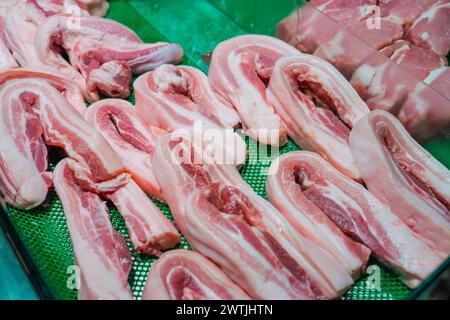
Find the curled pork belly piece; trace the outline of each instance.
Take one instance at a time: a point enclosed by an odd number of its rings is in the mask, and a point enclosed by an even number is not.
[[[162,135],[165,131],[157,127],[147,124],[139,118],[133,106],[127,101],[116,99],[104,99],[91,105],[85,115],[85,120],[101,133],[121,159],[125,166],[132,174],[133,178],[145,192],[161,200],[161,192],[160,187],[154,175],[152,163],[152,157],[157,139]]]
[[[91,101],[99,100],[99,93],[111,97],[126,97],[130,94],[129,87],[132,74],[139,74],[153,69],[162,64],[179,62],[183,56],[183,51],[179,45],[161,42],[150,44],[143,43],[133,31],[122,25],[111,20],[94,17],[76,17],[64,15],[56,15],[47,19],[37,30],[35,40],[37,53],[44,64],[55,67],[79,85],[87,99]],[[70,63],[63,58],[62,52],[66,52],[69,58]]]
[[[131,256],[125,240],[113,227],[110,221],[108,208],[104,202],[97,194],[86,191],[80,188],[67,160],[62,160],[56,167],[54,173],[54,180],[55,188],[64,210],[71,239],[74,253],[74,262],[79,268],[79,277],[80,288],[78,292],[78,300],[94,300],[101,299],[114,300],[121,299],[128,300],[134,298],[127,280],[131,267]]]
[[[120,159],[101,135],[86,122],[82,117],[64,98],[56,89],[43,80],[31,79],[9,80],[1,87],[0,96],[3,106],[2,110],[3,130],[1,149],[2,192],[6,198],[7,202],[16,207],[29,209],[42,203],[46,196],[51,177],[47,170],[47,152],[46,145],[63,148],[70,159],[69,163],[82,187],[95,192],[111,192],[128,182],[129,176]]]
[[[148,278],[142,297],[143,300],[246,300],[250,299],[246,293],[234,283],[230,279],[223,271],[208,259],[196,252],[179,249],[164,253],[151,267]]]
[[[271,76],[273,66],[278,59],[287,55],[301,54],[296,49],[278,39],[266,36],[256,35],[243,35],[221,42],[213,51],[208,77],[212,88],[227,101],[236,108],[240,116],[244,133],[265,144],[276,145],[282,145],[286,143],[286,130],[278,116],[274,112],[273,107],[266,95],[266,88]]]
[[[174,138],[165,134],[158,142],[153,159],[156,176],[161,185],[164,197],[167,201],[176,223],[194,249],[209,257],[216,263],[253,298],[274,299],[299,298],[297,299],[335,298],[344,292],[353,282],[349,272],[330,254],[295,230],[275,207],[254,192],[251,188],[241,177],[234,165],[220,165],[203,157],[207,156],[202,150],[187,139]],[[209,194],[222,200],[223,206],[216,207],[203,197]],[[234,231],[221,224],[230,217],[237,225]],[[261,274],[272,278],[266,281],[260,278]],[[247,241],[256,241],[247,246]],[[237,230],[242,227],[242,234]],[[275,289],[270,291],[272,284]],[[234,214],[237,219],[231,218]]]
[[[0,71],[0,85],[4,84],[7,81],[18,79],[37,79],[44,80],[49,84],[59,91],[68,102],[82,115],[86,112],[87,108],[82,94],[79,88],[71,81],[66,78],[55,69],[48,67],[27,67],[25,68],[17,68]]]
[[[305,151],[287,153],[279,158],[277,175],[268,177],[268,191],[272,201],[276,202],[280,208],[292,216],[295,222],[299,224],[304,228],[304,232],[311,232],[313,237],[319,237],[324,234],[319,231],[320,227],[325,231],[325,237],[336,236],[336,232],[330,233],[331,228],[326,224],[326,216],[350,238],[369,247],[377,258],[401,274],[406,284],[411,287],[415,287],[430,274],[440,263],[440,258],[432,251],[391,211],[390,207],[380,201],[362,186],[341,174],[319,155]],[[319,230],[309,229],[301,224],[307,218],[321,223],[314,226]],[[334,254],[339,256],[346,253],[335,249]],[[277,197],[283,194],[283,190],[289,190],[281,199]],[[334,245],[340,242],[333,241]]]
[[[191,134],[197,139],[205,143],[217,157],[221,163],[233,163],[239,166],[245,162],[246,152],[246,146],[243,140],[233,129],[239,122],[239,117],[235,110],[211,90],[206,77],[200,70],[186,66],[162,65],[155,70],[141,76],[135,81],[134,86],[137,113],[145,122],[159,127],[169,132],[180,131]]]
[[[285,124],[289,135],[301,148],[319,153],[337,168],[352,179],[359,180],[360,176],[349,148],[348,141],[349,134],[351,129],[357,121],[369,113],[369,109],[356,92],[346,80],[332,65],[321,59],[311,55],[302,54],[279,59],[275,65],[268,89],[268,96],[275,109]]]
[[[450,253],[450,218],[449,214],[450,204],[450,172],[415,141],[401,124],[393,115],[381,110],[375,110],[358,122],[350,134],[350,146],[362,176],[368,188],[376,197],[390,206],[392,211],[413,231],[416,236],[424,241],[433,252],[443,259],[447,258]]]

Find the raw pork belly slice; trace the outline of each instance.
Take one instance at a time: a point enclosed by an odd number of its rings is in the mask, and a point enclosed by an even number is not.
[[[198,253],[186,250],[178,249],[163,254],[151,267],[142,297],[143,300],[246,300],[250,299],[246,293],[228,278],[224,272],[208,259]]]
[[[381,12],[382,17],[389,17],[398,21],[402,23],[405,30],[409,28],[419,15],[420,15],[434,3],[438,0],[379,0],[379,5]]]
[[[380,29],[368,29],[366,21],[359,21],[351,24],[338,32],[331,40],[320,45],[314,53],[314,55],[326,60],[332,64],[337,69],[348,79],[349,79],[357,67],[358,67],[377,50],[381,49],[399,39],[403,36],[403,29],[401,24],[389,18],[380,18]]]
[[[152,164],[152,155],[155,147],[156,141],[165,131],[157,127],[152,126],[142,121],[137,115],[132,105],[127,101],[116,99],[104,99],[93,104],[89,107],[84,117],[86,121],[101,133],[121,159],[125,166],[132,174],[133,178],[145,192],[161,200],[161,192],[160,187],[154,175]]]
[[[109,4],[108,4],[107,0],[75,0],[79,7],[89,12],[91,15],[101,17],[105,16],[109,8]]]
[[[191,67],[184,66],[162,65],[155,70],[141,76],[135,81],[134,86],[137,113],[145,121],[170,132],[177,130],[192,134],[194,138],[199,139],[212,148],[211,152],[217,155],[217,159],[223,163],[233,163],[239,165],[245,163],[246,147],[244,140],[232,129],[239,123],[239,117],[233,108],[214,94],[207,81],[207,77],[201,71]]]
[[[54,180],[55,188],[64,210],[71,238],[74,255],[74,262],[80,269],[78,282],[80,286],[78,293],[78,299],[83,300],[106,299],[110,300],[123,299],[132,299],[133,297],[130,287],[127,281],[131,266],[131,256],[125,240],[113,227],[110,220],[107,206],[97,194],[85,191],[78,186],[76,180],[67,160],[63,160],[56,167],[54,173]]]
[[[267,94],[275,109],[287,128],[288,134],[301,148],[317,152],[322,155],[342,172],[353,179],[361,179],[351,154],[348,143],[349,132],[356,122],[369,112],[368,108],[344,77],[331,65],[325,61],[312,55],[303,54],[298,56],[285,57],[278,60],[274,67]]]
[[[450,52],[450,2],[447,0],[440,0],[433,4],[428,10],[424,12],[417,18],[412,26],[408,31],[405,38],[415,44],[430,50],[440,56],[444,57]]]
[[[315,207],[316,213],[310,211],[308,215],[326,215],[346,234],[354,240],[365,244],[370,248],[376,257],[400,273],[408,286],[415,287],[431,273],[440,263],[439,257],[430,250],[423,241],[418,239],[406,225],[384,204],[362,186],[341,174],[320,156],[306,151],[290,152],[281,158],[278,170],[283,170],[287,165],[289,174],[286,178],[296,185],[296,200],[302,208]]]
[[[266,212],[260,212],[258,207],[254,206],[252,200],[234,187],[218,183],[209,185],[205,189],[196,192],[186,204],[186,220],[188,232],[188,240],[192,247],[216,262],[220,267],[254,299],[323,299],[336,297],[337,293],[330,295],[329,284],[323,279],[324,275],[320,273],[320,266],[314,264],[328,263],[320,259],[314,260],[307,254],[289,250],[279,233],[274,235],[264,221]],[[280,217],[278,229],[285,230],[285,221]],[[309,243],[304,242],[305,250],[312,251]],[[351,284],[351,278],[347,275],[349,281],[347,285]]]
[[[82,116],[87,110],[83,95],[77,86],[67,79],[55,69],[48,67],[28,67],[26,68],[18,68],[0,71],[0,85],[2,85],[8,81],[18,79],[37,79],[44,80],[60,92],[64,97]]]
[[[212,88],[237,109],[241,119],[243,128],[245,133],[262,143],[273,145],[282,145],[286,143],[286,130],[278,116],[274,112],[273,107],[266,97],[266,87],[269,81],[274,64],[281,56],[300,54],[297,50],[284,42],[272,37],[257,35],[243,35],[221,42],[213,51],[208,77]]]
[[[305,5],[277,24],[277,37],[294,46],[302,52],[311,54],[322,44],[327,42],[332,39],[341,28],[355,22],[364,20],[372,14],[370,7],[376,4],[376,0],[340,0],[336,1],[328,0],[324,1],[318,0]]]
[[[431,137],[436,134],[440,134],[449,135],[450,125],[450,67],[442,67],[431,72],[429,76],[424,81],[424,83],[418,83],[414,91],[409,94],[408,98],[402,107],[398,116],[399,119],[409,132],[417,139],[426,139]]]
[[[357,123],[350,134],[350,146],[362,176],[368,188],[376,197],[390,206],[392,211],[421,239],[437,254],[443,259],[447,258],[450,253],[450,218],[449,214],[450,204],[450,172],[415,141],[401,124],[393,115],[381,110],[375,110]]]
[[[430,51],[411,44],[405,40],[400,40],[385,48],[367,59],[364,64],[359,67],[352,76],[351,83],[367,104],[370,109],[382,109],[397,115],[408,93],[413,90],[419,81],[427,77],[432,70],[446,65],[447,61],[443,58],[438,56]]]
[[[119,158],[99,133],[84,121],[82,117],[62,96],[58,91],[43,80],[30,79],[10,80],[1,87],[0,94],[5,112],[3,128],[5,135],[2,144],[2,171],[6,177],[8,189],[13,194],[6,197],[8,202],[14,200],[11,204],[20,208],[29,208],[39,205],[45,198],[46,192],[44,185],[49,183],[49,174],[43,172],[47,169],[45,144],[63,148],[70,158],[69,163],[82,187],[97,192],[110,192],[115,190],[128,182],[129,176]],[[43,174],[44,184],[41,181],[39,189],[36,184],[36,170]],[[19,177],[32,172],[27,179],[23,180]],[[23,126],[17,127],[18,123],[22,122]],[[15,202],[15,198],[24,201]]]
[[[219,165],[205,158],[208,154],[203,152],[200,147],[187,138],[175,137],[167,134],[159,138],[153,159],[155,173],[176,222],[178,226],[192,246],[221,266],[232,279],[242,287],[253,298],[334,298],[346,290],[353,282],[351,276],[337,260],[308,239],[297,232],[271,204],[255,193],[239,174],[234,165]],[[217,217],[221,222],[227,220],[227,210],[236,209],[236,222],[244,229],[242,234],[231,234],[229,229],[212,222],[213,217]],[[223,212],[202,198],[210,192],[216,193],[224,187]],[[261,273],[274,278],[277,291],[267,289],[272,280],[268,281],[255,280],[255,268]],[[242,209],[246,213],[244,221],[240,213],[242,201],[252,210]],[[271,276],[274,270],[272,261],[280,261],[275,263],[281,274]],[[254,243],[248,246],[247,241],[253,237],[258,238],[256,248]],[[297,288],[289,283],[289,278],[297,284]],[[255,259],[259,261],[256,267],[252,267]],[[240,259],[245,256],[245,263]],[[230,244],[234,249],[230,250]]]
[[[130,239],[136,250],[141,253],[158,255],[164,250],[174,247],[180,240],[179,234],[175,228],[162,213],[159,209],[132,179],[126,185],[111,193],[106,195],[115,205],[124,218],[126,223]]]
[[[338,259],[341,264],[345,267],[350,275],[355,279],[364,271],[366,265],[371,251],[365,246],[350,239],[328,218],[326,214],[302,193],[303,190],[299,180],[304,169],[301,162],[301,157],[302,153],[295,152],[291,152],[282,156],[273,161],[267,177],[266,190],[270,201],[284,216],[295,229],[313,242],[318,244],[325,250]],[[304,154],[309,155],[305,150]],[[319,156],[316,157],[321,160]]]
[[[3,41],[0,38],[0,69],[6,69],[18,67],[18,65],[11,53]]]
[[[130,94],[129,87],[131,79],[131,73],[138,74],[151,70],[164,63],[177,63],[183,58],[183,51],[179,45],[161,42],[150,44],[143,43],[135,33],[126,27],[116,22],[106,19],[94,17],[74,17],[63,15],[56,15],[47,19],[37,30],[35,40],[37,53],[44,64],[55,67],[79,85],[88,100],[94,101],[99,99],[99,93],[113,97],[126,97]],[[61,53],[65,51],[69,55],[70,64],[65,60]]]
[[[137,111],[143,119],[150,123],[170,131],[180,128],[191,127],[197,118],[206,117],[205,122],[214,122],[213,126],[236,127],[239,125],[240,119],[235,109],[220,97],[213,92],[208,82],[208,77],[198,69],[186,66],[163,65],[155,70],[141,76],[135,81],[134,86]]]

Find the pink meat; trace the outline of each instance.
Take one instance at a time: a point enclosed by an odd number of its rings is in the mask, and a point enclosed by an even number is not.
[[[365,268],[371,251],[363,245],[352,240],[348,237],[312,202],[302,193],[302,188],[298,181],[301,171],[299,152],[291,152],[274,160],[269,171],[266,184],[266,191],[270,201],[284,216],[295,229],[313,242],[318,244],[325,250],[338,259],[341,264],[345,267],[347,271],[354,279],[358,278]]]
[[[311,216],[316,220],[322,219],[323,214],[328,216],[343,232],[354,240],[367,245],[372,251],[376,257],[400,273],[408,286],[415,287],[429,275],[442,261],[420,240],[409,229],[391,210],[388,206],[382,203],[361,185],[344,176],[318,155],[304,151],[288,153],[280,158],[277,175],[285,175],[285,184],[292,184],[293,189],[292,196],[300,208],[305,208],[298,215],[305,215]],[[314,210],[305,211],[309,208],[314,208]],[[367,252],[363,257],[367,258]],[[319,233],[313,235],[318,237]]]
[[[341,74],[332,66],[322,59],[309,55],[304,54],[279,59],[275,65],[268,89],[268,97],[273,104],[277,113],[283,121],[291,138],[303,149],[315,151],[322,155],[342,172],[353,179],[361,179],[349,149],[348,138],[350,130],[358,120],[368,113],[369,109]]]
[[[131,73],[138,74],[151,70],[162,64],[179,62],[184,55],[180,45],[160,42],[152,44],[144,44],[135,33],[123,25],[107,19],[92,17],[74,17],[62,15],[56,15],[47,19],[37,30],[35,42],[38,55],[44,64],[55,67],[79,85],[88,100],[98,100],[99,93],[115,97],[127,97],[129,93],[129,85],[131,78]],[[62,52],[66,52],[70,59],[70,63],[63,58]]]
[[[89,107],[84,117],[86,121],[96,129],[108,142],[120,158],[129,172],[131,172],[133,178],[145,192],[157,198],[161,199],[161,192],[160,187],[155,178],[152,165],[152,157],[157,139],[166,131],[148,124],[142,121],[137,115],[132,105],[127,101],[116,99],[104,99],[93,104]]]
[[[429,9],[424,12],[416,19],[406,35],[406,39],[419,46],[432,51],[439,56],[444,57],[450,52],[450,26],[449,22],[450,18],[450,2],[447,0],[440,0],[433,4]]]
[[[192,134],[197,138],[213,149],[222,163],[233,163],[239,165],[245,163],[246,146],[242,138],[232,130],[238,124],[239,118],[235,110],[212,91],[208,83],[207,78],[200,70],[190,67],[184,66],[162,65],[155,70],[141,76],[135,81],[134,88],[137,114],[148,123],[160,127],[167,131],[172,132],[176,130]]]
[[[151,267],[148,278],[142,297],[143,300],[245,300],[249,299],[248,295],[234,283],[230,279],[225,273],[208,259],[198,253],[191,251],[178,249],[163,254]]]
[[[375,54],[365,61],[365,63],[358,68],[352,76],[351,83],[365,101],[371,110],[376,109],[382,109],[397,115],[408,93],[413,90],[419,81],[424,79],[434,69],[438,68],[447,64],[446,60],[427,50],[411,44],[406,41],[400,40],[389,46]]]
[[[49,84],[59,91],[68,102],[82,115],[86,112],[87,108],[82,94],[78,87],[68,80],[56,70],[48,67],[30,67],[26,68],[19,68],[0,71],[0,85],[2,85],[8,81],[18,79],[37,79],[44,80]]]
[[[382,17],[389,17],[394,19],[402,23],[405,29],[409,29],[418,16],[422,14],[426,10],[433,4],[438,0],[379,0],[378,4],[380,8]]]
[[[270,79],[272,69],[276,61],[283,56],[300,54],[296,49],[275,38],[257,35],[243,35],[222,42],[214,49],[208,75],[211,86],[217,92],[226,100],[235,107],[240,116],[244,132],[253,138],[265,144],[276,145],[282,145],[286,143],[286,130],[278,116],[274,112],[273,108],[266,95],[266,87]]]
[[[418,83],[415,89],[409,94],[407,99],[400,111],[398,118],[409,132],[417,139],[427,139],[437,134],[441,134],[448,135],[450,128],[450,67],[443,67],[432,71],[428,77],[424,81],[424,83]]]
[[[125,240],[113,227],[110,221],[108,208],[97,194],[82,190],[79,186],[67,160],[63,160],[56,167],[54,173],[54,180],[55,188],[64,210],[73,247],[75,264],[79,269],[77,280],[79,284],[78,296],[79,300],[95,300],[102,299],[115,300],[120,299],[131,300],[133,295],[127,281],[131,266],[131,257]]]
[[[450,172],[415,141],[397,119],[386,111],[377,110],[372,112],[356,124],[350,135],[350,146],[362,176],[369,190],[379,199],[391,207],[392,211],[412,230],[417,237],[425,242],[429,248],[443,259],[447,258],[450,252],[450,191],[448,187],[450,179]]]
[[[88,11],[91,15],[101,17],[105,16],[109,8],[109,4],[108,4],[107,0],[75,0],[78,5],[84,10]]]
[[[377,2],[374,0],[328,0],[311,1],[310,4],[306,4],[286,18],[278,23],[277,28],[277,37],[294,46],[302,52],[311,54],[321,45],[331,40],[341,28],[358,21],[364,20],[373,13],[370,9]]]
[[[349,79],[357,67],[358,67],[377,50],[381,49],[399,39],[403,36],[403,29],[401,24],[389,18],[380,18],[380,29],[368,29],[366,20],[357,22],[350,24],[340,31],[329,41],[321,44],[313,54],[329,62],[335,67],[348,79]]]
[[[307,238],[297,232],[271,204],[256,194],[250,186],[244,182],[235,166],[216,164],[206,152],[187,138],[166,135],[159,139],[153,158],[155,173],[177,225],[193,247],[220,265],[233,280],[241,285],[251,297],[264,298],[286,298],[290,297],[305,298],[333,298],[344,292],[353,281],[347,270],[336,259]],[[222,219],[213,223],[210,217],[220,217],[230,210],[239,209],[241,200],[252,208],[245,220],[238,223],[240,227],[250,238],[233,235],[228,228],[223,229]],[[280,265],[276,263],[282,270],[276,285],[277,290],[273,291],[262,289],[269,284],[248,274],[273,274],[278,277],[273,271],[274,266],[266,266],[265,259],[283,260]],[[203,197],[219,184],[231,192],[223,207],[225,211],[220,211],[207,201],[196,197]],[[303,280],[292,278],[292,281],[300,281],[297,289],[288,284],[289,272],[298,272],[305,274]],[[246,243],[256,237],[258,245],[249,247]],[[266,246],[271,247],[269,251],[264,250]],[[229,246],[235,248],[230,251]]]
[[[172,248],[180,241],[180,237],[176,229],[168,220],[159,209],[132,179],[126,185],[111,193],[105,196],[112,201],[124,218],[127,226],[129,236],[132,243],[137,252],[156,255],[160,255],[161,251]]]

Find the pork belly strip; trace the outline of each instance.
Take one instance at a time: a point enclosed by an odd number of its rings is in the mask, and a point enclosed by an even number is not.
[[[304,194],[302,187],[298,180],[302,171],[300,153],[296,152],[291,152],[282,156],[273,161],[267,177],[266,186],[266,191],[270,201],[284,216],[289,223],[299,232],[335,257],[346,269],[349,274],[355,279],[359,277],[365,268],[371,251],[365,246],[347,237],[322,210]]]
[[[210,155],[187,138],[167,134],[159,139],[153,158],[155,173],[163,191],[163,196],[167,201],[177,225],[189,242],[197,250],[209,257],[223,268],[231,278],[242,286],[251,297],[267,298],[275,298],[275,294],[282,298],[292,297],[303,298],[335,298],[348,288],[353,282],[351,276],[337,260],[308,239],[297,232],[271,204],[256,194],[249,185],[244,182],[235,166],[218,164],[211,159]],[[238,198],[244,197],[246,202],[253,208],[250,219],[256,223],[245,227],[270,236],[270,240],[262,239],[263,242],[269,241],[271,245],[281,249],[277,254],[289,256],[289,261],[298,266],[306,276],[302,278],[302,289],[292,291],[291,287],[283,287],[289,282],[285,282],[279,289],[279,293],[261,292],[255,288],[261,285],[248,278],[248,262],[236,265],[233,270],[221,264],[239,260],[236,256],[240,252],[232,252],[221,245],[227,238],[228,231],[224,230],[220,235],[225,239],[210,236],[197,230],[193,231],[194,222],[188,227],[186,212],[188,206],[193,205],[192,195],[198,190],[202,191],[216,183],[222,184],[226,188],[231,187]],[[190,214],[195,215],[199,212],[201,208],[193,207]],[[243,244],[241,239],[235,247],[239,249]],[[219,258],[227,254],[231,255],[227,259]],[[284,277],[295,271],[291,269],[288,273],[284,273]],[[238,250],[250,250],[248,246]],[[199,221],[203,221],[206,217],[201,218],[197,217]],[[252,294],[246,288],[253,288]],[[215,249],[205,249],[205,245]],[[229,202],[229,206],[233,207],[233,202]],[[241,281],[246,281],[245,287]],[[202,201],[194,205],[200,205]],[[248,254],[242,251],[242,255]]]
[[[380,110],[375,110],[358,122],[350,134],[350,144],[352,152],[362,176],[368,188],[376,197],[390,206],[392,211],[421,239],[438,255],[444,260],[450,254],[450,218],[449,214],[450,202],[450,172],[415,141],[397,119],[387,112]]]
[[[137,252],[148,254],[160,255],[161,251],[174,247],[180,240],[180,236],[175,228],[163,214],[159,209],[132,179],[126,185],[113,192],[105,195],[107,198],[112,201],[125,220],[130,238],[133,245]]]
[[[156,141],[165,131],[157,127],[148,124],[140,119],[136,113],[135,108],[127,101],[116,99],[104,99],[91,105],[84,116],[85,120],[99,132],[111,146],[121,159],[128,171],[132,173],[133,178],[145,192],[157,198],[161,199],[161,192],[160,187],[154,175],[152,164],[152,156],[155,147]]]
[[[47,19],[37,30],[35,40],[37,53],[43,64],[55,67],[79,85],[88,100],[94,101],[99,99],[99,93],[111,97],[126,97],[130,94],[129,87],[132,73],[136,75],[153,69],[162,64],[179,62],[183,56],[183,51],[179,45],[161,42],[150,44],[143,43],[133,31],[118,23],[108,19],[93,17],[79,17],[75,18],[63,15],[56,15]],[[68,54],[70,63],[63,58],[62,51]]]
[[[282,145],[286,143],[286,130],[278,116],[274,112],[273,107],[266,95],[266,87],[269,81],[274,64],[281,56],[300,54],[295,48],[275,38],[258,35],[244,35],[232,38],[222,42],[214,49],[208,75],[209,81],[213,89],[232,105],[236,108],[240,116],[244,133],[265,144],[276,145]]]
[[[351,129],[357,121],[369,112],[368,108],[348,82],[332,65],[321,59],[310,55],[305,54],[281,58],[276,62],[269,85],[267,94],[275,109],[287,128],[288,134],[301,148],[319,153],[337,168],[352,179],[359,180],[360,176],[349,148],[348,137]]]
[[[139,77],[134,84],[134,89],[136,101],[136,112],[145,122],[159,127],[169,132],[177,130],[192,134],[195,139],[201,140],[212,149],[221,163],[233,163],[237,165],[245,164],[246,146],[243,140],[233,129],[239,122],[239,117],[235,110],[211,90],[207,78],[200,70],[186,66],[162,65],[156,69]]]
[[[56,191],[63,206],[72,243],[75,266],[79,268],[79,276],[77,280],[79,285],[78,296],[79,300],[92,300],[103,299],[112,300],[133,298],[131,290],[127,281],[131,266],[131,256],[125,240],[113,227],[110,221],[108,209],[105,204],[97,194],[86,191],[80,188],[67,160],[62,160],[56,167],[54,173],[54,182]]]
[[[159,259],[152,264],[142,297],[143,300],[245,300],[250,299],[246,293],[234,283],[230,279],[224,272],[208,259],[196,252],[187,250],[178,249],[164,253]]]
[[[408,286],[415,287],[440,265],[441,259],[432,251],[391,211],[390,207],[380,201],[362,186],[341,174],[319,155],[305,151],[288,153],[280,158],[279,170],[283,170],[284,165],[291,169],[284,174],[290,174],[284,179],[291,179],[291,183],[296,183],[296,202],[311,215],[315,212],[306,210],[313,207],[318,214],[326,215],[347,235],[354,240],[367,245],[378,259],[398,272]]]
[[[19,208],[32,208],[42,203],[47,193],[43,183],[50,185],[50,176],[47,172],[47,156],[46,145],[63,148],[70,159],[69,163],[82,187],[97,192],[110,192],[125,184],[128,180],[129,176],[120,159],[99,133],[86,122],[82,117],[64,98],[57,90],[45,81],[37,79],[22,79],[8,81],[1,87],[0,96],[4,109],[2,129],[5,134],[2,138],[1,164],[3,175],[8,178],[2,182],[8,203]],[[35,172],[40,172],[44,181],[38,179]],[[29,179],[24,174],[29,174]]]
[[[18,79],[39,79],[44,80],[60,92],[69,103],[82,115],[84,114],[87,109],[83,96],[79,88],[71,81],[66,78],[54,68],[41,66],[43,67],[32,67],[8,69],[0,71],[0,85],[4,84],[7,81]]]

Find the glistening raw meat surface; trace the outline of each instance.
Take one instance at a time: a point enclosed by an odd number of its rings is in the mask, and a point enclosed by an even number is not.
[[[164,254],[152,265],[142,297],[143,300],[245,300],[249,299],[248,295],[240,288],[236,284],[232,282],[224,272],[208,259],[196,252],[178,249],[170,251]]]
[[[349,132],[356,122],[369,112],[368,108],[344,77],[331,65],[325,61],[312,55],[303,54],[299,55],[281,58],[276,62],[268,88],[268,97],[275,109],[287,128],[288,134],[301,148],[317,152],[323,156],[342,172],[351,178],[358,180],[360,176],[350,152],[348,141]]]
[[[350,135],[350,144],[352,152],[362,176],[368,188],[376,197],[390,206],[392,211],[421,239],[427,244],[429,248],[443,259],[447,258],[450,252],[450,217],[449,213],[450,205],[450,172],[415,141],[401,124],[393,115],[381,110],[375,110],[359,121],[353,129]]]
[[[258,35],[244,35],[232,38],[222,42],[214,49],[208,75],[209,81],[213,89],[232,105],[236,108],[240,116],[243,129],[245,133],[262,143],[272,145],[282,145],[286,143],[286,130],[280,119],[275,113],[271,104],[266,95],[266,87],[270,79],[273,67],[276,61],[283,56],[301,54],[295,48],[275,38]]]
[[[110,221],[108,208],[104,202],[97,194],[82,190],[79,186],[67,160],[63,160],[56,166],[54,174],[54,181],[57,194],[63,206],[71,238],[74,255],[75,264],[79,269],[79,281],[78,299],[83,300],[97,300],[102,299],[115,300],[120,299],[131,300],[133,296],[127,280],[131,267],[131,257],[125,240],[113,227]]]
[[[381,202],[361,185],[344,176],[318,155],[306,151],[290,152],[280,157],[279,162],[274,164],[278,167],[277,178],[283,182],[276,185],[277,180],[272,176],[268,177],[269,194],[273,195],[272,201],[278,202],[282,209],[289,210],[290,203],[275,198],[283,192],[276,187],[286,188],[291,185],[290,197],[301,210],[296,216],[306,215],[316,220],[323,221],[322,226],[327,221],[321,216],[327,216],[347,235],[355,241],[367,245],[376,257],[400,273],[408,286],[415,287],[429,275],[440,263],[439,257],[430,250],[423,241],[417,238],[409,228],[393,213],[389,207]],[[305,228],[305,232],[311,232],[312,236],[319,237],[323,234]],[[326,236],[329,236],[332,229],[328,228]],[[333,253],[339,256],[343,253],[335,252]]]

